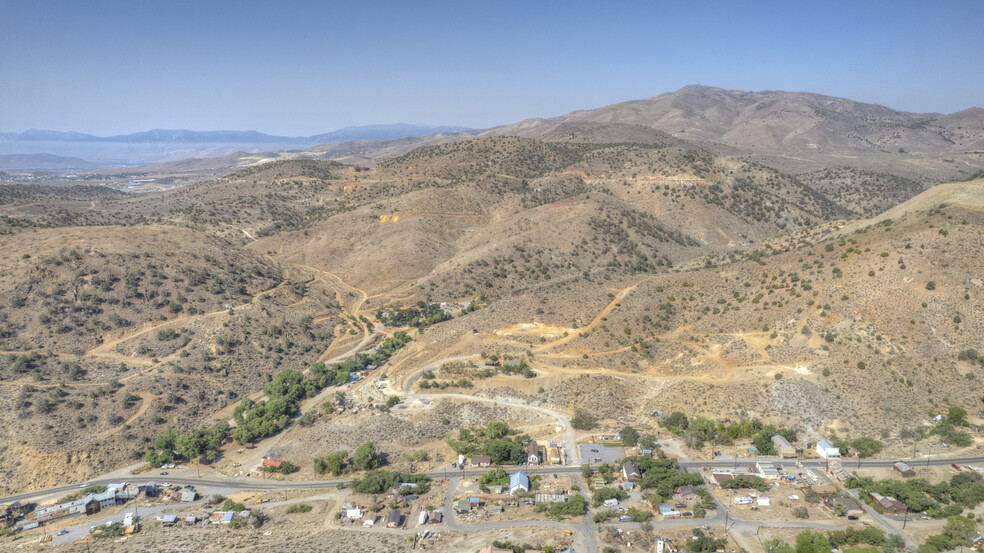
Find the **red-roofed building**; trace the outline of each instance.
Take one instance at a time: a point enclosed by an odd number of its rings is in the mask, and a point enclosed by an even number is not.
[[[275,470],[279,470],[281,467],[284,461],[280,460],[264,459],[262,461],[262,465],[271,467]]]

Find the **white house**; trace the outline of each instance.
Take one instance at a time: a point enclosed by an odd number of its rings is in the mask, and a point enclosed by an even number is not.
[[[841,456],[839,449],[833,446],[826,440],[820,440],[816,445],[816,450],[819,456],[825,459],[836,458],[840,458]]]

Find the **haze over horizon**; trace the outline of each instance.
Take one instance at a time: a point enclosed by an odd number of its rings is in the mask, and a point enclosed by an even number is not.
[[[984,18],[983,3],[963,0],[939,7],[917,2],[828,3],[807,6],[741,6],[720,2],[696,11],[684,5],[598,5],[586,2],[568,3],[469,5],[435,1],[424,7],[391,1],[331,7],[289,3],[273,10],[260,3],[204,4],[189,2],[154,5],[108,1],[82,4],[1,2],[0,27],[0,132],[18,132],[33,128],[81,132],[102,136],[157,129],[254,130],[273,135],[306,136],[355,125],[407,122],[480,128],[659,95],[696,83],[731,89],[803,91],[838,96],[912,112],[953,112],[984,104],[984,36],[975,25]]]

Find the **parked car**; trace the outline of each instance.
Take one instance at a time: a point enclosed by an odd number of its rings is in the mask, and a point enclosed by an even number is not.
[[[597,449],[591,449],[591,452],[593,453],[597,453],[600,451]]]
[[[69,530],[65,529],[58,531],[57,535],[63,535],[69,533]]]
[[[161,476],[168,475],[168,472],[164,471],[160,472],[160,474]]]
[[[961,471],[960,467],[957,464],[953,463],[955,464],[951,464],[951,467],[957,471]]]
[[[84,482],[78,485],[79,488],[85,488],[91,486],[91,483],[87,482]]]
[[[456,468],[457,467],[457,463],[456,462],[452,462],[451,465],[452,468]]]

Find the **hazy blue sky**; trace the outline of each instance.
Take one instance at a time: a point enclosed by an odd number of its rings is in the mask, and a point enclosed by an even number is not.
[[[732,89],[813,91],[914,111],[951,112],[984,103],[984,0],[936,1],[755,2],[494,1],[291,2],[0,0],[0,131],[39,128],[113,134],[157,128],[250,129],[276,134],[309,135],[349,125],[404,122],[483,127],[658,95],[695,82]]]

